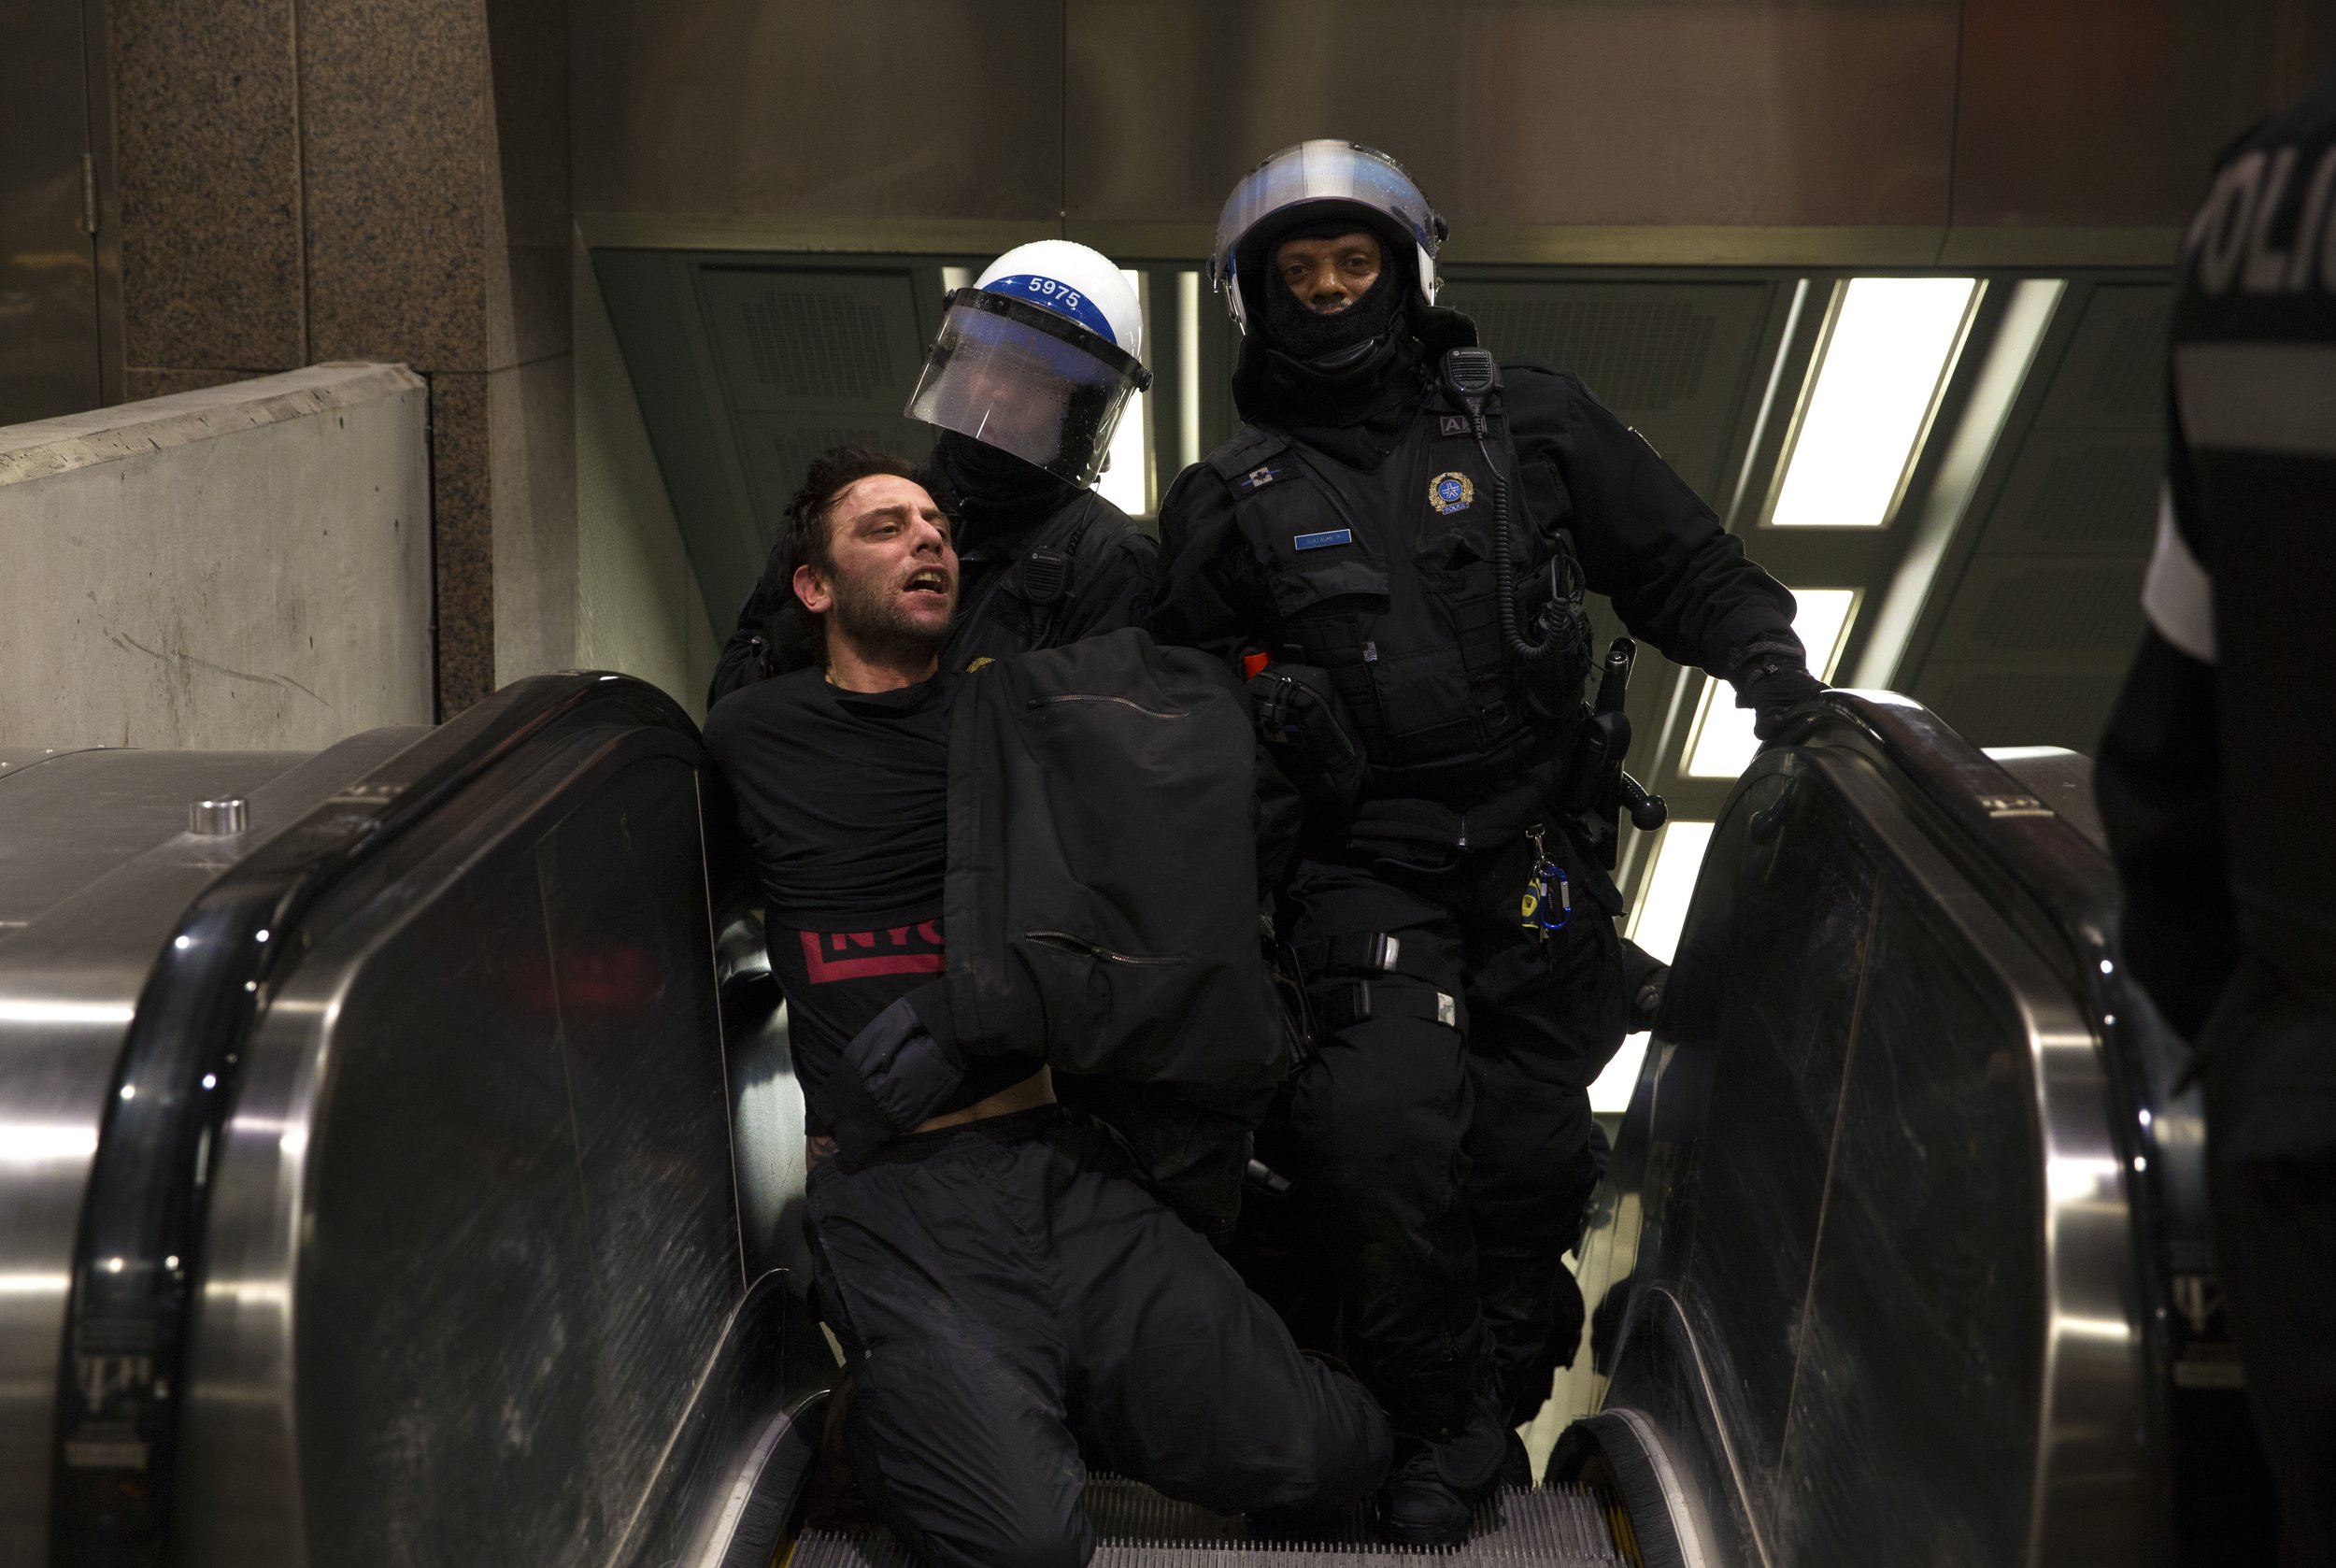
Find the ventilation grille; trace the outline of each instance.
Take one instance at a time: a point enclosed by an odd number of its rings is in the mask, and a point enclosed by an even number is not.
[[[1472,306],[1483,341],[1501,356],[1535,359],[1579,376],[1611,406],[1640,413],[1660,413],[1701,393],[1716,326],[1710,312],[1678,301],[1556,301],[1510,298],[1488,301]]]
[[[774,486],[784,487],[765,499],[781,508],[791,497],[814,458],[835,446],[853,445],[888,449],[886,435],[871,428],[842,428],[795,427],[776,431],[769,439],[770,466],[769,477]]]
[[[2034,568],[2010,572],[1987,586],[1970,622],[1968,643],[1982,658],[1998,654],[2125,654],[2139,636],[2143,616],[2138,603],[2141,566],[2120,563],[2115,566]]]
[[[742,311],[754,374],[760,384],[789,398],[863,400],[888,388],[895,375],[888,351],[883,310],[840,292],[769,288],[744,302]]]
[[[2117,321],[2087,386],[2087,400],[2097,417],[2123,421],[2155,420],[2162,411],[2165,394],[2166,323],[2162,315],[2155,311],[2144,314],[2129,314]]]
[[[2017,532],[2025,541],[2068,549],[2120,550],[2141,554],[2148,549],[2154,531],[2158,463],[2155,442],[2095,442],[2053,452],[2023,512]]]
[[[749,480],[754,494],[757,533],[766,544],[777,536],[785,507],[802,483],[811,461],[822,451],[840,445],[866,446],[914,461],[921,450],[917,435],[924,427],[912,427],[905,421],[871,421],[865,424],[809,423],[766,414],[747,414],[740,419]]]

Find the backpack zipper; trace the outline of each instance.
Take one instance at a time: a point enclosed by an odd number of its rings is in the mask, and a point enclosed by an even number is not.
[[[1131,955],[1105,948],[1067,933],[1053,931],[1031,931],[1024,934],[1026,939],[1071,948],[1112,962],[1138,965],[1176,965],[1186,963],[1186,960],[1180,957]]]
[[[1033,709],[1057,704],[1084,702],[1109,703],[1129,707],[1152,718],[1166,720],[1180,720],[1191,717],[1190,710],[1161,710],[1150,708],[1125,697],[1095,693],[1065,693],[1048,697],[1035,697],[1029,700],[1028,706]]]

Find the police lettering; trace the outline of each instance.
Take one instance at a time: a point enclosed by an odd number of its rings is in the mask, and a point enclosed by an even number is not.
[[[2186,235],[2185,246],[2200,291],[2210,297],[2231,292],[2262,295],[2301,292],[2316,281],[2321,290],[2336,293],[2336,223],[2330,197],[2336,196],[2336,147],[2320,153],[2306,180],[2297,178],[2305,151],[2292,146],[2252,151],[2225,166]]]

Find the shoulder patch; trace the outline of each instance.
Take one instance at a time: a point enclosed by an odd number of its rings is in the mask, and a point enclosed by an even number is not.
[[[1286,459],[1275,459],[1261,464],[1229,480],[1229,486],[1236,495],[1250,493],[1288,478],[1293,465]]]

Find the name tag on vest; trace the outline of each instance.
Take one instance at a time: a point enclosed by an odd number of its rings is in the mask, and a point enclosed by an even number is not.
[[[1348,545],[1353,541],[1352,530],[1341,529],[1297,535],[1293,541],[1293,549],[1301,551]]]

